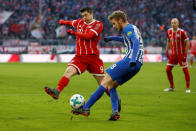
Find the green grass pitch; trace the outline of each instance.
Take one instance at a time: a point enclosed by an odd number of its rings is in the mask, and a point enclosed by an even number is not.
[[[179,66],[175,67],[173,71],[176,92],[163,92],[163,89],[169,87],[169,84],[166,77],[165,69],[166,63],[144,63],[144,64],[140,72],[132,79],[117,89],[118,93],[122,100],[122,106],[121,117],[119,121],[108,121],[109,116],[111,113],[111,105],[109,97],[105,94],[103,96],[91,109],[91,115],[88,117],[77,115],[79,116],[72,116],[70,112],[71,108],[69,104],[69,100],[72,95],[78,93],[84,96],[86,101],[98,86],[94,78],[87,72],[80,76],[76,76],[72,78],[68,86],[63,91],[57,101],[46,95],[43,89],[46,85],[54,88],[63,74],[67,64],[63,63],[46,63],[40,64],[18,63],[0,63],[0,131],[76,131],[114,131],[178,131],[192,131],[196,130],[196,68],[189,68],[191,79],[191,94],[185,94],[185,83],[184,74],[182,70]],[[112,64],[105,64],[105,69]]]

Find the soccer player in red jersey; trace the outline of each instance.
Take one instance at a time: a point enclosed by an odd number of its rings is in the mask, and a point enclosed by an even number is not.
[[[166,35],[167,33],[167,42],[166,51],[166,55],[168,59],[168,61],[166,69],[167,75],[170,85],[170,87],[166,89],[163,90],[166,91],[174,91],[175,86],[174,85],[172,71],[173,67],[179,63],[179,64],[182,68],[185,75],[186,85],[186,93],[190,93],[190,77],[188,69],[187,55],[189,47],[189,39],[187,35],[186,31],[183,31],[185,30],[179,28],[179,21],[177,18],[173,18],[171,21],[171,24],[172,28],[168,29]],[[171,47],[171,53],[170,55],[169,50]]]
[[[69,34],[77,36],[76,37],[76,54],[74,58],[70,61],[67,68],[64,73],[63,77],[60,80],[56,89],[52,89],[48,87],[44,88],[46,93],[47,93],[55,99],[58,99],[59,97],[60,92],[67,86],[70,80],[70,78],[78,74],[80,75],[81,74],[86,70],[93,75],[99,85],[104,76],[104,68],[102,60],[99,57],[99,51],[97,45],[100,39],[100,36],[103,29],[103,24],[99,21],[93,19],[93,10],[89,7],[87,7],[80,10],[82,17],[82,19],[72,20],[74,21],[60,20],[59,23],[61,25],[66,25],[74,27],[77,30],[75,31],[71,29],[70,29],[66,32]]]
[[[196,58],[196,36],[193,36],[193,38],[190,42],[190,50],[191,48],[190,55],[190,63],[191,65],[190,64],[191,69],[193,65],[194,55]]]

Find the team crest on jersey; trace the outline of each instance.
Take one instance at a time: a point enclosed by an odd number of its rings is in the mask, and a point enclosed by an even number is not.
[[[133,33],[131,31],[127,33],[127,37],[128,36]]]
[[[96,24],[95,28],[93,29],[98,30],[99,29],[101,25],[100,24]]]

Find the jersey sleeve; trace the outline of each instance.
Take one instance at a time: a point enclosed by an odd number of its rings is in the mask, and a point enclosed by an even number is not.
[[[99,36],[101,33],[103,29],[103,24],[101,22],[97,22],[90,30],[94,32],[96,35],[97,36]]]
[[[169,39],[169,33],[167,29],[166,34],[167,39]]]
[[[186,31],[182,31],[182,37],[184,40],[188,39],[188,35],[187,35]]]
[[[75,28],[77,28],[78,25],[81,20],[82,19],[76,19],[78,20],[73,20],[72,22],[72,26]]]
[[[110,39],[114,41],[124,42],[124,37],[120,36],[107,36],[109,37],[104,37]]]
[[[130,62],[131,63],[132,62],[136,62],[136,58],[139,50],[139,43],[140,45],[138,38],[137,38],[135,33],[134,28],[127,28],[124,33],[125,33],[125,36],[129,39],[127,40],[131,41],[133,47],[133,51],[132,56]]]

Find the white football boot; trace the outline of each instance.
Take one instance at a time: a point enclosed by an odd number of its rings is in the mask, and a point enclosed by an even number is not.
[[[169,88],[164,89],[165,92],[170,92],[174,91],[174,88],[169,87]]]

